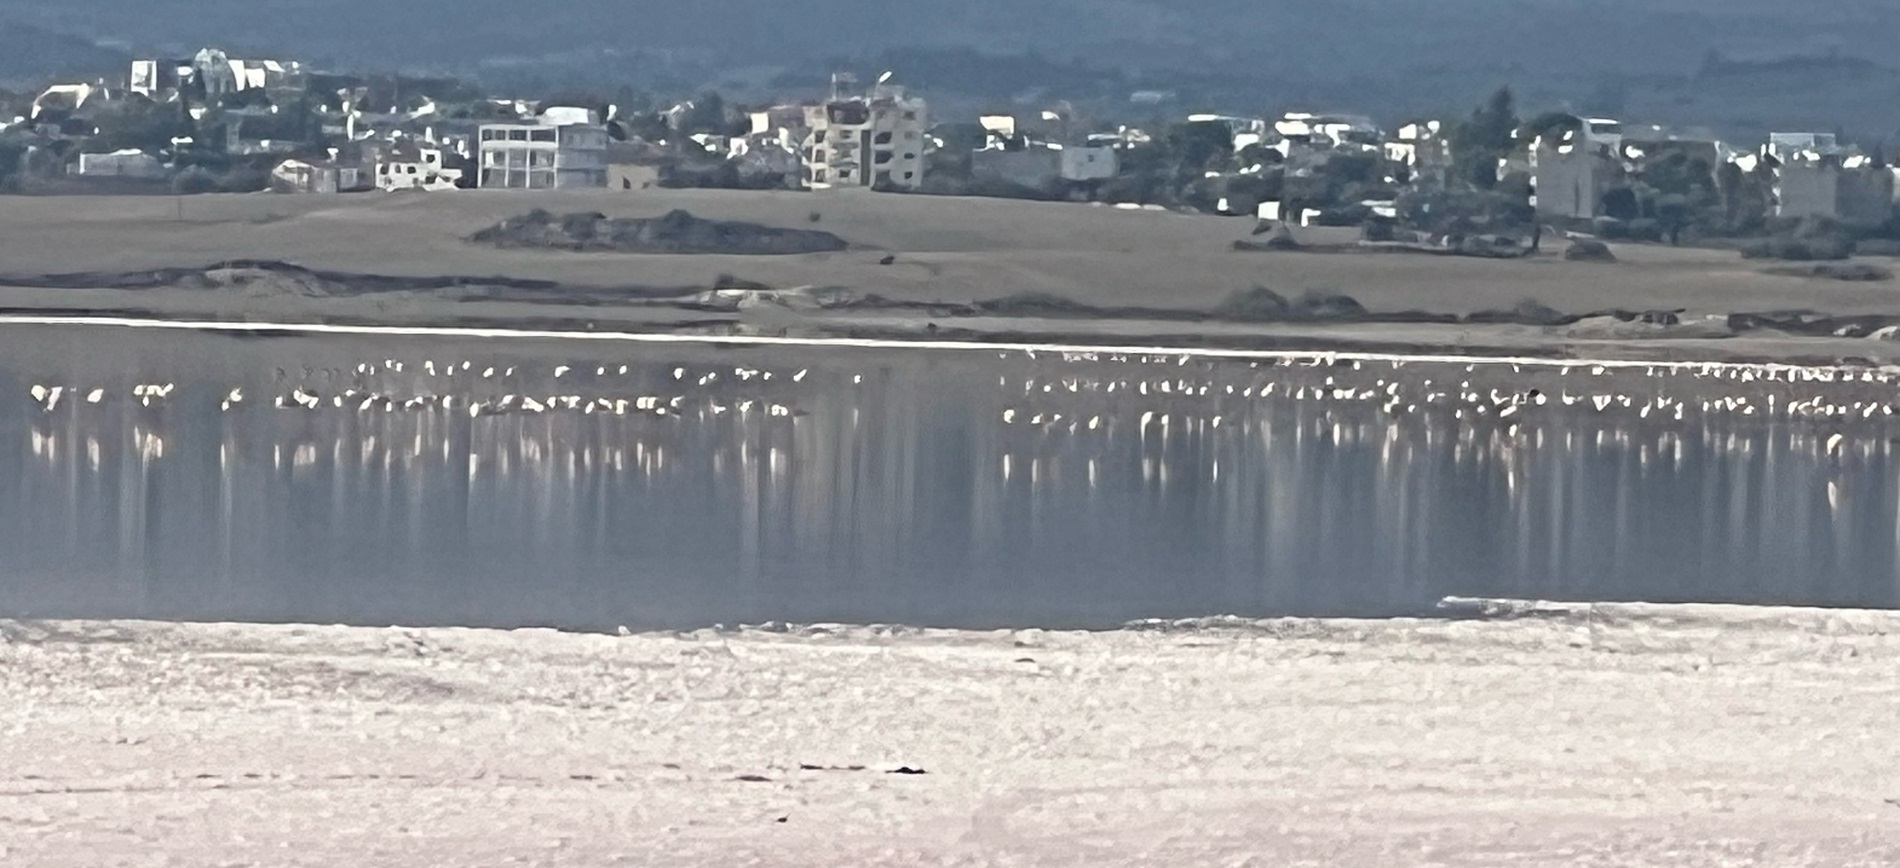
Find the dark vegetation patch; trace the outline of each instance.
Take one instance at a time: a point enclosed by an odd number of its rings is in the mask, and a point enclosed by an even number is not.
[[[782,255],[846,250],[847,242],[831,232],[809,229],[789,229],[737,221],[718,221],[699,218],[681,209],[653,218],[610,218],[598,213],[574,213],[558,216],[541,208],[473,233],[469,241],[498,247],[657,254],[703,254]]]

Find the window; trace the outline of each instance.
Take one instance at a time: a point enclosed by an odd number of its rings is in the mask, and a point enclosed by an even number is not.
[[[915,141],[918,137],[918,132],[915,130],[906,130],[903,135],[904,140]]]
[[[480,130],[480,141],[493,141],[496,137],[496,131],[488,128],[484,128]]]
[[[914,111],[904,111],[904,120],[915,121],[917,118],[917,113]]]
[[[893,137],[891,132],[886,131],[876,133],[874,140],[874,144],[881,145],[886,145],[891,143]]]
[[[813,162],[820,163],[828,162],[827,153],[823,148],[814,150],[812,158]]]
[[[884,165],[891,161],[892,155],[888,152],[877,152],[874,158],[875,165]]]
[[[531,130],[529,138],[533,141],[542,142],[552,142],[556,141],[556,130],[552,128]]]
[[[824,169],[816,169],[813,173],[813,183],[825,183],[827,180],[827,171]]]
[[[902,174],[905,180],[913,180],[915,176],[914,172],[908,171]]]
[[[903,157],[906,160],[915,160],[918,156],[913,152],[906,152]]]
[[[407,174],[414,175],[418,173],[418,168],[414,165],[410,165],[406,167]]]
[[[523,129],[511,129],[507,131],[507,139],[510,141],[527,141],[527,130]]]
[[[839,180],[848,180],[852,177],[852,173],[850,169],[841,169],[838,173]]]

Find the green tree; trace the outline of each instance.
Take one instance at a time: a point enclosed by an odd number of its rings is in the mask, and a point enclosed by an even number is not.
[[[709,90],[703,92],[692,101],[691,109],[684,114],[681,119],[679,132],[686,135],[705,133],[724,133],[727,129],[726,104],[723,97],[716,91]]]
[[[1619,220],[1627,221],[1636,219],[1641,216],[1641,206],[1635,191],[1629,186],[1618,186],[1607,191],[1602,198],[1602,209],[1606,216]]]
[[[1518,141],[1526,145],[1535,143],[1539,138],[1568,131],[1580,130],[1583,125],[1582,119],[1566,111],[1546,111],[1523,123],[1518,130]]]
[[[1514,144],[1513,133],[1518,125],[1513,91],[1507,86],[1499,89],[1463,123],[1454,132],[1451,140],[1454,174],[1472,186],[1486,191],[1496,186],[1499,160],[1508,154]]]
[[[133,98],[113,103],[111,111],[101,111],[93,120],[98,131],[94,138],[94,147],[103,150],[137,149],[152,154],[160,154],[170,147],[173,138],[192,134],[192,127],[188,118],[174,107],[139,98]]]

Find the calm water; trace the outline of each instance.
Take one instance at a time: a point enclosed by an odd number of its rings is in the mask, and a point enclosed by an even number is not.
[[[1280,366],[1247,362],[1015,353],[356,338],[255,338],[97,329],[0,327],[0,615],[428,624],[674,627],[761,621],[901,622],[953,626],[1106,626],[1137,618],[1226,614],[1386,614],[1424,611],[1444,595],[1900,607],[1900,491],[1884,411],[1869,421],[1788,421],[1700,403],[1715,394],[1880,396],[1888,384],[1761,386],[1633,370],[1596,377],[1445,364]],[[1533,389],[1548,399],[1572,391],[1635,397],[1630,407],[1531,401],[1505,421],[1442,396]],[[496,412],[508,394],[556,404],[548,412]],[[1688,396],[1691,413],[1639,410],[1656,395]],[[29,394],[34,384],[68,387],[51,412]],[[149,405],[132,394],[144,383],[174,385]],[[317,397],[317,410],[295,406],[296,389]]]

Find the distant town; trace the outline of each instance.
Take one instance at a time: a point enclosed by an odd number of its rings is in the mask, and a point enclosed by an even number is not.
[[[1235,215],[1257,220],[1261,247],[1298,246],[1309,227],[1357,227],[1364,242],[1506,258],[1535,251],[1548,231],[1608,240],[1736,244],[1747,255],[1785,259],[1842,259],[1854,253],[1900,253],[1897,171],[1883,155],[1824,131],[1788,130],[1759,141],[1725,142],[1706,131],[1550,110],[1524,112],[1507,88],[1463,116],[1408,118],[1386,123],[1346,111],[1290,111],[1273,118],[1194,112],[1157,124],[1087,117],[1066,103],[941,117],[931,113],[928,95],[905,88],[899,70],[868,81],[835,74],[828,92],[781,104],[740,106],[711,91],[673,102],[572,93],[520,98],[487,94],[460,80],[320,72],[292,60],[236,58],[210,47],[189,58],[136,59],[121,80],[58,82],[0,105],[0,192],[46,195],[108,193],[448,194],[464,189],[537,190],[702,187],[821,192],[853,187],[894,194],[1007,197]],[[1161,104],[1166,94],[1136,92],[1130,106]]]

